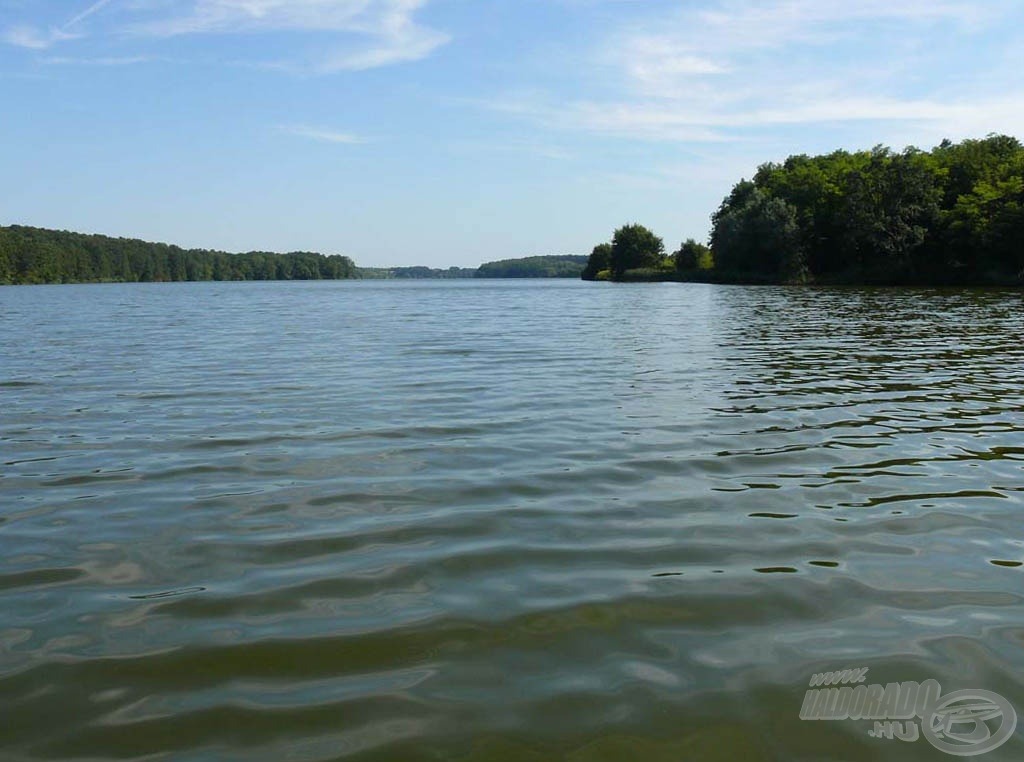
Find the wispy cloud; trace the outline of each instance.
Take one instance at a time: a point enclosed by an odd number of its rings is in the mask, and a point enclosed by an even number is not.
[[[159,59],[148,56],[117,56],[89,58],[83,57],[47,56],[39,59],[41,64],[60,66],[85,66],[108,67],[129,66],[152,62]]]
[[[449,41],[449,36],[415,22],[415,14],[426,4],[426,0],[194,0],[168,15],[158,15],[131,23],[126,29],[138,35],[164,37],[199,34],[231,34],[300,31],[319,33],[332,33],[338,37],[327,49],[311,57],[305,55],[294,67],[327,73],[342,70],[362,70],[425,58]]]
[[[496,137],[492,139],[480,140],[463,140],[453,141],[449,147],[454,151],[460,153],[483,154],[517,154],[557,161],[570,161],[578,158],[575,153],[561,146],[548,142],[523,138],[506,138]]]
[[[64,26],[65,29],[75,26],[79,24],[100,11],[115,0],[98,0],[92,4],[66,22]]]
[[[59,26],[47,28],[29,23],[18,24],[4,31],[1,38],[9,44],[37,50],[50,48],[62,41],[88,36],[112,41],[165,39],[199,35],[245,35],[305,32],[304,36],[287,38],[292,49],[287,60],[273,62],[273,68],[319,73],[368,69],[426,58],[450,40],[449,35],[419,23],[416,17],[428,0],[185,0],[181,2],[155,2],[151,0],[99,0],[88,5]]]
[[[7,29],[2,36],[3,41],[11,45],[36,50],[48,49],[58,43],[79,38],[83,35],[75,29],[79,24],[111,3],[114,0],[97,0],[80,12],[70,18],[61,25],[44,28],[27,24],[18,24]]]
[[[918,134],[954,131],[979,122],[978,112],[1001,117],[1004,123],[990,122],[986,131],[1024,123],[1024,90],[1008,80],[1004,93],[981,93],[944,87],[940,75],[930,91],[910,92],[905,85],[914,80],[918,67],[942,65],[941,52],[922,44],[945,33],[954,38],[991,28],[1014,9],[1010,0],[991,0],[983,4],[961,0],[774,0],[717,0],[668,12],[640,14],[599,42],[590,57],[601,77],[582,83],[576,90],[591,93],[588,98],[553,92],[507,95],[486,101],[489,108],[531,119],[546,127],[637,139],[686,142],[717,142],[749,139],[756,131],[781,126],[876,122],[900,122],[919,125]]]
[[[280,132],[293,136],[310,140],[330,143],[352,145],[366,143],[365,139],[351,133],[324,128],[305,125],[279,125],[275,128]]]
[[[45,50],[60,42],[74,39],[79,36],[58,28],[40,29],[40,28],[22,24],[13,26],[4,31],[0,38],[6,43],[13,46],[34,50]]]

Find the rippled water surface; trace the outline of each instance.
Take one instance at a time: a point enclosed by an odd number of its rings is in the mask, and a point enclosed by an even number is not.
[[[870,722],[802,722],[798,715],[812,673],[867,666],[871,682],[937,679],[945,692],[973,687],[998,692],[1024,714],[1024,302],[1021,292],[803,289],[511,281],[112,285],[3,288],[0,300],[0,759],[295,760],[953,760],[927,743],[870,738]],[[1021,730],[983,760],[1024,760]]]

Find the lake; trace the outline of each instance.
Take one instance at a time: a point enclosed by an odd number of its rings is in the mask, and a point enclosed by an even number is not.
[[[155,284],[0,288],[0,759],[266,760],[930,760],[953,759],[929,742],[870,737],[872,720],[804,720],[799,716],[813,673],[867,667],[867,683],[938,680],[944,694],[969,689],[994,692],[1024,710],[1024,293],[998,290],[889,290],[477,280]],[[1019,731],[980,760],[1021,760],[1024,740]]]

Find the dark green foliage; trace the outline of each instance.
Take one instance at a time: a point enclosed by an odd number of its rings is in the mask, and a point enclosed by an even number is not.
[[[589,256],[585,267],[581,275],[582,280],[595,280],[598,273],[609,269],[612,249],[612,243],[604,243],[596,245]]]
[[[234,254],[204,250],[186,250],[166,244],[17,226],[0,227],[0,283],[30,284],[36,283],[234,280],[301,280],[356,278],[356,268],[349,257],[303,252],[280,254],[261,252]]]
[[[710,248],[690,238],[683,242],[679,250],[673,253],[672,257],[675,268],[678,272],[687,272],[699,270],[707,270],[711,268],[713,262]]]
[[[482,278],[580,278],[588,257],[576,255],[546,255],[496,261],[482,264],[476,272],[475,277]]]
[[[925,264],[918,255],[929,231],[934,229],[939,217],[939,201],[941,197],[939,174],[926,155],[912,150],[895,155],[883,148],[876,148],[865,167],[851,172],[847,178],[844,210],[848,227],[842,240],[849,269],[858,274],[860,281],[917,281],[917,273]]]
[[[425,266],[410,266],[408,267],[395,267],[387,270],[387,277],[399,279],[438,279],[469,278],[474,277],[476,270],[471,268],[464,268],[452,267],[445,269],[430,268]]]
[[[677,271],[661,267],[643,267],[639,268],[629,269],[625,271],[614,280],[619,282],[663,282],[680,280]]]
[[[946,141],[929,153],[910,148],[898,154],[884,147],[853,153],[839,151],[819,157],[793,156],[781,164],[763,164],[752,181],[739,182],[714,215],[711,239],[717,277],[743,281],[953,284],[1024,284],[1024,149],[1014,137],[992,136],[956,144]]]
[[[613,277],[619,278],[627,270],[643,268],[656,268],[660,266],[664,257],[664,242],[647,228],[638,224],[630,224],[619,228],[614,232],[610,253],[609,266]]]
[[[559,255],[557,256],[539,256],[504,260],[486,263],[477,268],[466,268],[452,267],[445,269],[439,269],[421,266],[382,268],[358,268],[358,277],[368,279],[441,279],[464,278],[528,278],[579,277],[587,257],[574,255]]]
[[[1015,274],[1019,280],[1024,280],[1024,150],[1016,139],[1004,136],[993,136],[984,141],[965,141],[958,145],[945,142],[933,152],[938,162],[948,172],[948,190],[943,200],[944,218],[945,258],[949,270],[958,276],[993,282],[1005,281],[1006,274]]]
[[[13,249],[10,245],[8,239],[8,233],[4,228],[0,228],[0,283],[12,283],[14,278],[15,266]]]
[[[711,240],[716,266],[721,272],[742,274],[780,282],[803,281],[805,273],[804,254],[801,245],[796,209],[782,198],[775,198],[758,188],[750,186],[726,200],[714,216],[715,223]]]

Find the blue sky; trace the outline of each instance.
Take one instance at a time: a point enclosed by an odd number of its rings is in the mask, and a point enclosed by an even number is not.
[[[360,265],[474,266],[485,260],[535,254],[586,253],[624,222],[642,222],[664,237],[670,251],[685,237],[706,238],[710,215],[733,183],[765,161],[841,148],[920,145],[1002,132],[1024,137],[1024,3],[1010,0],[335,0],[0,0],[0,224],[16,223],[119,235],[227,250],[310,250],[351,255]]]

